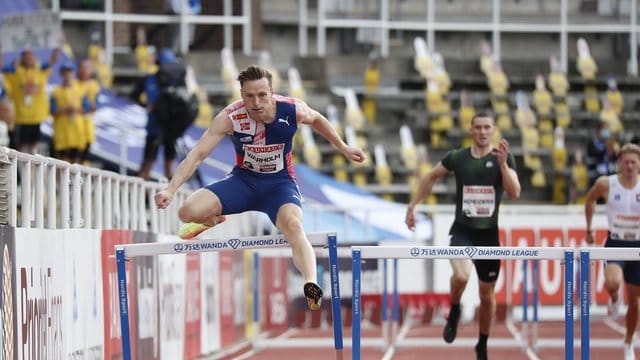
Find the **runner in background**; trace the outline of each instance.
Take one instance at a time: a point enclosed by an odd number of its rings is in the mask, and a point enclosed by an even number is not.
[[[635,248],[640,247],[640,183],[638,174],[640,170],[640,146],[633,144],[625,144],[618,153],[618,165],[619,169],[616,174],[599,177],[588,192],[585,205],[586,229],[586,235],[585,239],[588,244],[594,244],[594,231],[592,224],[596,203],[599,199],[605,199],[609,233],[604,246],[609,247]],[[624,360],[635,360],[633,341],[638,321],[638,307],[640,295],[640,262],[634,261],[607,261],[605,268],[605,288],[610,297],[608,313],[611,317],[617,317],[621,300],[620,289],[624,281],[626,285],[628,306],[626,316],[626,333],[624,339]]]
[[[405,222],[409,229],[414,230],[416,224],[414,211],[417,204],[430,194],[436,181],[453,171],[456,181],[456,215],[449,234],[451,246],[499,246],[498,215],[503,191],[512,199],[519,199],[521,188],[515,169],[515,159],[509,151],[509,143],[504,139],[500,140],[498,147],[492,146],[496,129],[495,118],[483,113],[478,113],[473,116],[470,129],[473,141],[471,147],[452,150],[421,180],[418,190],[412,197],[407,210]],[[500,260],[473,260],[479,281],[480,306],[479,311],[479,338],[475,348],[477,360],[488,359],[487,342],[496,307],[495,294],[494,290],[500,269]],[[450,259],[453,272],[450,281],[451,309],[443,333],[444,342],[451,343],[455,340],[461,312],[460,301],[470,276],[471,260],[463,259]]]

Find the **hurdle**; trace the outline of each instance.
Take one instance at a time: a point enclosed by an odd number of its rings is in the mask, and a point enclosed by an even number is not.
[[[115,245],[115,252],[117,271],[117,277],[122,343],[122,355],[124,360],[131,360],[131,344],[129,324],[129,313],[126,272],[126,262],[131,258],[144,256],[171,255],[219,251],[237,251],[242,250],[281,247],[288,246],[288,242],[282,234],[274,235],[245,237],[222,239],[201,239],[190,241],[183,241],[131,244],[121,244]],[[317,233],[308,233],[307,237],[312,246],[328,248],[330,269],[332,311],[334,336],[334,346],[336,353],[336,359],[342,359],[343,342],[339,287],[339,274],[337,248],[337,237],[335,232],[321,232]]]
[[[573,312],[574,260],[574,249],[566,247],[479,247],[469,246],[465,247],[455,246],[438,247],[434,246],[352,246],[352,292],[353,296],[352,305],[352,359],[361,360],[361,334],[360,330],[361,316],[361,269],[362,259],[459,259],[482,260],[496,260],[507,259],[516,260],[539,259],[547,259],[564,261],[565,269],[564,275],[565,279],[564,288],[565,342],[565,360],[573,360],[574,335],[573,326],[574,316]],[[392,353],[398,344],[396,340],[391,346]]]
[[[591,296],[590,292],[591,260],[607,260],[630,261],[640,261],[640,248],[580,248],[580,303],[581,351],[581,360],[588,360],[590,357],[590,308]]]

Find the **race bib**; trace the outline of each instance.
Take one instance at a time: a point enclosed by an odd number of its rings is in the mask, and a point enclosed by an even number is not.
[[[495,189],[491,186],[463,186],[462,207],[462,212],[468,217],[491,217],[495,209]]]
[[[640,240],[640,215],[633,215],[615,214],[612,218],[612,222],[610,225],[611,238],[618,240]]]
[[[281,171],[284,167],[284,144],[274,144],[272,145],[244,145],[243,149],[245,153],[243,164],[249,170],[260,173],[275,173]]]

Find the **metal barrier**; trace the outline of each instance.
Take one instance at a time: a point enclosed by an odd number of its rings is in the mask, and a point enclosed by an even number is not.
[[[175,233],[180,223],[178,217],[178,207],[191,191],[183,188],[177,192],[174,200],[167,210],[159,210],[154,205],[154,195],[166,185],[162,183],[145,181],[137,177],[127,176],[95,168],[86,167],[47,157],[22,153],[15,150],[4,147],[0,149],[0,222],[5,225],[16,227],[31,228],[63,229],[68,228],[127,229],[160,233]]]

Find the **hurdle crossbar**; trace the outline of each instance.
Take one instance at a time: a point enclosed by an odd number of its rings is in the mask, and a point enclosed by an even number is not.
[[[234,251],[250,249],[260,249],[289,246],[289,244],[282,234],[277,235],[257,236],[219,239],[201,239],[189,241],[184,240],[158,243],[124,244],[115,245],[115,252],[117,271],[120,318],[121,322],[122,352],[124,360],[132,359],[129,323],[129,311],[126,272],[126,262],[128,258],[160,255],[197,253],[219,251]],[[319,232],[306,234],[312,246],[328,248],[330,269],[332,310],[334,333],[334,345],[337,359],[342,359],[343,342],[342,329],[342,320],[339,287],[339,273],[337,249],[337,236],[335,232]]]
[[[581,332],[581,360],[588,360],[590,357],[590,305],[591,299],[590,292],[591,260],[606,260],[629,261],[640,261],[640,248],[580,248],[580,306],[581,312],[580,316]]]
[[[573,335],[573,281],[574,249],[562,247],[501,247],[449,246],[442,247],[430,246],[352,246],[352,291],[353,295],[352,306],[352,359],[360,360],[361,356],[360,345],[361,335],[360,331],[361,315],[361,265],[362,259],[460,259],[478,260],[527,259],[543,259],[564,260],[565,268],[565,292],[564,296],[565,306],[565,359],[573,360],[573,346],[574,342]]]

